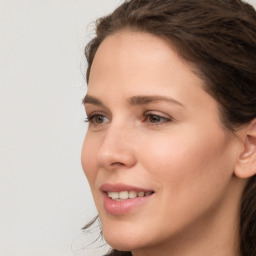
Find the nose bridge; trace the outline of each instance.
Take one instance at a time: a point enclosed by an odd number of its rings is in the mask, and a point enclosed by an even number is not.
[[[128,167],[134,166],[135,162],[135,158],[132,141],[132,137],[133,129],[127,125],[123,125],[119,123],[112,122],[109,126],[103,138],[102,143],[97,155],[97,160],[100,166],[102,166],[105,168],[112,168],[113,166],[120,165]]]

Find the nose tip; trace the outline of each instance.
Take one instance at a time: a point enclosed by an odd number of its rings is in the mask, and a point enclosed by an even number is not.
[[[136,162],[136,160],[131,140],[126,132],[120,130],[117,132],[110,128],[109,129],[103,139],[101,146],[97,154],[97,161],[100,167],[102,167],[106,169],[123,168],[130,168],[134,166]]]
[[[129,168],[133,166],[135,161],[134,162],[134,158],[132,157],[130,152],[126,151],[123,150],[118,152],[114,152],[113,149],[108,147],[108,148],[99,151],[97,159],[100,166],[105,168],[106,169],[110,169],[118,167],[124,167]]]

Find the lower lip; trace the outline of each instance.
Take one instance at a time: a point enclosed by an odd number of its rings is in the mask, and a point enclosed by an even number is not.
[[[103,194],[104,202],[104,207],[107,212],[113,215],[123,215],[128,213],[134,209],[135,208],[146,202],[153,194],[146,196],[142,197],[138,197],[130,199],[123,200],[121,201],[117,201],[110,199],[106,193]]]

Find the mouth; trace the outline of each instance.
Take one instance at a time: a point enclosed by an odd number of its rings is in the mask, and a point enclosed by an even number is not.
[[[103,202],[105,210],[109,213],[113,215],[122,215],[127,214],[140,207],[148,202],[152,196],[156,192],[150,189],[141,188],[123,184],[103,184],[100,188],[103,194]]]
[[[143,191],[125,191],[115,192],[107,191],[109,192],[105,192],[109,198],[110,198],[115,201],[121,201],[129,199],[131,199],[139,197],[146,197],[151,195],[155,192],[151,191],[147,192]]]

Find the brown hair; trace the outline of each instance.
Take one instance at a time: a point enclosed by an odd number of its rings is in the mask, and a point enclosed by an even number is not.
[[[108,36],[121,30],[127,29],[151,33],[167,40],[174,46],[181,57],[197,66],[198,73],[205,82],[205,90],[214,97],[219,104],[220,117],[223,125],[230,131],[234,132],[238,127],[249,122],[256,117],[256,12],[252,6],[239,0],[130,0],[123,3],[111,14],[96,21],[96,35],[85,48],[85,53],[88,63],[86,78],[88,83],[92,63],[96,52],[102,41]],[[240,233],[240,248],[242,256],[256,256],[256,176],[252,176],[249,181],[244,191],[241,204]],[[132,255],[128,252],[120,252],[113,250],[110,255]]]

